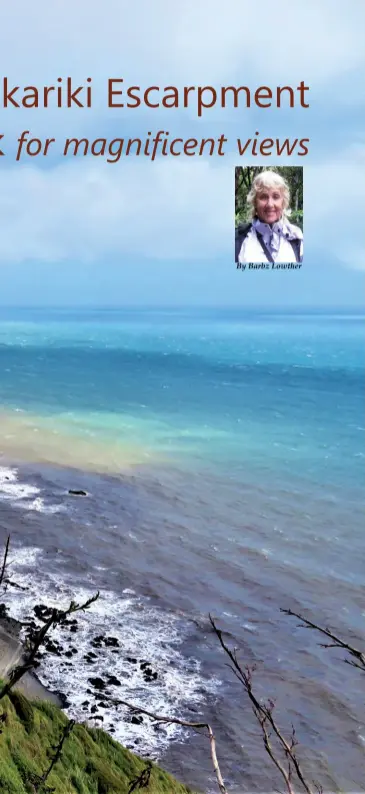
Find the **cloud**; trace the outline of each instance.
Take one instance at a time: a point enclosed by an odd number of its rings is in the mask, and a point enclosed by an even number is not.
[[[160,158],[153,162],[142,159],[123,160],[116,165],[87,160],[68,161],[54,168],[16,167],[3,172],[0,191],[0,232],[1,238],[0,261],[6,263],[29,261],[60,262],[65,261],[103,262],[112,259],[128,266],[131,259],[151,260],[156,259],[199,261],[219,257],[231,259],[234,215],[233,178],[235,158],[229,155],[221,161]],[[365,164],[364,148],[354,148],[339,154],[336,159],[317,165],[306,165],[304,173],[305,254],[320,250],[326,259],[335,257],[351,268],[365,269],[365,252],[363,242],[363,219],[365,212],[365,188],[361,175]]]
[[[107,135],[110,124],[118,121],[118,135],[124,134],[128,114],[106,110],[105,81],[107,77],[124,77],[127,83],[153,84],[272,85],[307,81],[315,99],[309,110],[289,116],[299,138],[307,120],[326,119],[326,111],[339,115],[339,103],[351,97],[355,106],[360,98],[355,87],[363,77],[365,9],[364,0],[348,0],[334,9],[332,0],[306,0],[305,4],[286,0],[261,0],[259,6],[245,0],[186,0],[182,3],[160,0],[135,6],[125,0],[105,0],[101,5],[93,0],[52,0],[39,0],[36,8],[24,0],[8,5],[0,29],[3,74],[22,85],[54,83],[58,76],[72,75],[77,82],[93,77],[95,99],[92,110],[2,111],[1,131],[13,136],[23,129],[54,136],[86,134],[89,125],[96,129],[96,136]],[[233,160],[230,154],[222,162],[193,160],[125,161],[119,165],[77,160],[45,163],[9,165],[10,157],[1,158],[0,206],[1,262],[46,261],[104,261],[107,256],[128,260],[128,256],[179,258],[230,256],[233,212]],[[328,162],[311,166],[312,154],[305,162],[305,219],[306,247],[322,242],[325,255],[337,255],[345,263],[357,268],[363,260],[360,232],[364,211],[364,191],[359,174],[359,151],[351,150],[338,157],[329,153]],[[224,130],[230,137],[247,126],[249,137],[254,129],[252,115],[235,111],[233,124],[228,113],[215,110],[206,116],[218,135]],[[189,120],[188,113],[171,112],[171,130],[177,133]],[[150,130],[160,127],[157,111],[147,117]],[[350,104],[344,122],[351,129]],[[137,125],[137,117],[129,114],[128,123]],[[275,118],[266,111],[265,125]]]
[[[338,103],[346,92],[336,93],[337,80],[344,74],[351,75],[351,81],[360,82],[365,57],[362,32],[365,25],[365,5],[362,0],[348,0],[333,10],[333,0],[308,0],[304,3],[294,3],[290,0],[261,0],[258,8],[249,0],[226,0],[223,6],[220,0],[186,0],[182,3],[172,3],[168,0],[141,3],[138,10],[127,0],[107,0],[101,5],[94,0],[55,0],[51,3],[40,0],[35,14],[34,6],[23,0],[7,6],[0,30],[0,44],[4,74],[21,84],[53,84],[59,76],[71,75],[83,83],[89,75],[94,79],[95,101],[92,110],[58,110],[38,111],[9,109],[2,116],[3,132],[31,123],[38,130],[56,119],[58,132],[72,122],[74,129],[113,117],[107,108],[105,84],[107,77],[124,77],[128,84],[139,82],[146,86],[153,84],[224,84],[273,85],[306,80],[314,91],[326,92],[325,97]],[[217,117],[214,109],[210,117]]]
[[[160,160],[153,163],[139,162],[125,162],[122,167],[84,162],[70,162],[52,169],[44,170],[31,167],[14,168],[3,173],[0,194],[0,210],[1,260],[8,263],[37,260],[55,262],[66,260],[99,261],[111,256],[128,259],[129,255],[151,258],[193,258],[198,254],[204,258],[224,252],[232,235],[233,203],[233,174],[231,168],[217,168],[204,161],[194,164],[190,161],[168,161]]]
[[[341,153],[335,158],[321,164],[307,166],[305,170],[305,228],[308,232],[307,239],[316,239],[317,243],[324,251],[330,252],[345,265],[354,269],[365,270],[364,218],[365,214],[365,183],[362,175],[365,170],[365,147],[354,146]]]
[[[333,0],[308,0],[298,5],[289,0],[261,0],[259,8],[254,8],[251,0],[226,0],[223,7],[220,0],[188,0],[174,4],[167,0],[142,3],[138,13],[128,0],[105,0],[102,6],[94,0],[78,0],[78,4],[67,0],[39,1],[36,14],[33,6],[24,0],[10,6],[2,20],[1,33],[2,62],[9,65],[13,59],[18,71],[55,73],[59,66],[103,72],[111,66],[119,73],[126,68],[153,75],[172,74],[180,79],[189,73],[191,78],[204,73],[218,80],[231,74],[239,67],[241,75],[247,70],[270,77],[285,76],[289,71],[301,74],[304,69],[311,78],[326,80],[363,62],[362,31],[365,18],[365,8],[362,0],[349,0],[333,12]],[[13,36],[8,36],[16,31],[15,48]]]

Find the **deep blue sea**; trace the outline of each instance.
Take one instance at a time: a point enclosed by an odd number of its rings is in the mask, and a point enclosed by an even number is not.
[[[245,694],[229,668],[209,625],[211,611],[229,642],[240,649],[242,662],[256,665],[255,684],[259,697],[275,697],[277,718],[285,730],[294,722],[304,766],[327,790],[361,790],[364,779],[364,689],[360,671],[343,664],[341,651],[319,647],[320,637],[279,612],[290,607],[365,648],[365,587],[363,500],[365,444],[364,440],[365,324],[361,314],[197,309],[0,310],[0,540],[11,531],[14,581],[29,589],[9,588],[5,598],[10,612],[17,617],[31,616],[35,603],[66,603],[70,597],[82,598],[100,589],[100,600],[79,621],[77,634],[55,634],[68,656],[45,654],[38,671],[41,681],[67,695],[69,715],[101,722],[116,738],[142,754],[151,755],[190,784],[208,792],[215,788],[206,738],[172,728],[157,728],[146,718],[137,726],[126,711],[110,702],[118,696],[157,712],[210,721],[214,726],[222,771],[230,791],[271,791],[279,785]],[[96,698],[89,677],[114,675],[120,684],[108,685],[107,696]],[[92,662],[84,658],[96,636],[117,638],[117,648],[102,641]],[[148,682],[140,666],[146,660],[157,676]],[[87,497],[68,494],[75,487],[87,491]]]

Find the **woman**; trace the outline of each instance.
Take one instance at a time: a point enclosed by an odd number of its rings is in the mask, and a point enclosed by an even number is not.
[[[279,173],[272,171],[264,171],[256,175],[246,201],[250,206],[252,221],[239,226],[236,231],[236,245],[235,260],[238,264],[251,263],[287,263],[302,262],[303,256],[303,235],[300,228],[290,223],[287,218],[290,198],[289,188],[286,182]]]

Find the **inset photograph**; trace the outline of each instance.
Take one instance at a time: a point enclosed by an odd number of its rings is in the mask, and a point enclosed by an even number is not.
[[[277,265],[284,264],[301,264],[303,260],[303,167],[297,166],[290,167],[238,166],[235,169],[235,261],[238,267],[253,264]]]

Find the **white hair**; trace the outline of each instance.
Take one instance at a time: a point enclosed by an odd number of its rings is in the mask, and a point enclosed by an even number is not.
[[[266,171],[260,172],[254,179],[249,193],[247,197],[247,202],[250,207],[251,217],[254,217],[256,213],[256,196],[266,188],[276,188],[283,194],[283,216],[286,217],[289,215],[290,191],[287,183],[283,177],[278,173],[267,169]]]

